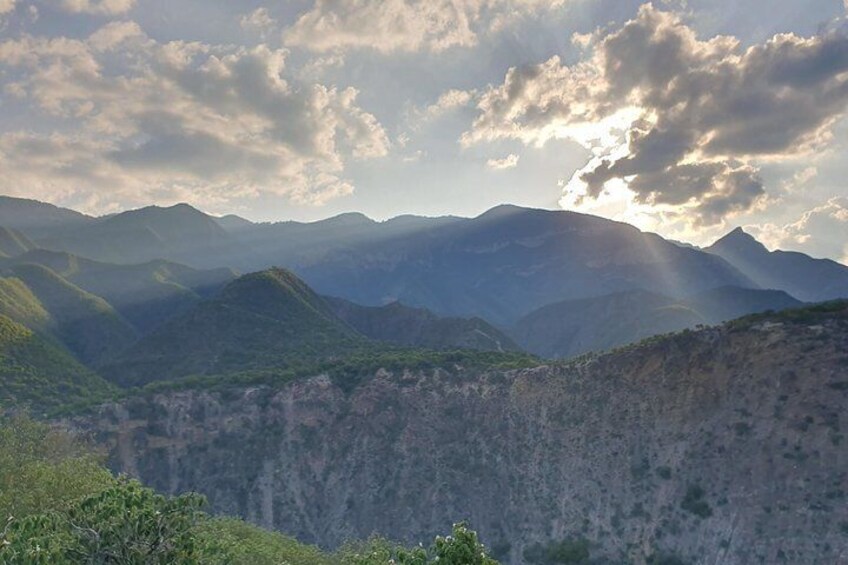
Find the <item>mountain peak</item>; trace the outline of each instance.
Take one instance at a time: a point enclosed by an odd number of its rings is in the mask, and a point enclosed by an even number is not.
[[[347,212],[312,223],[314,224],[319,224],[350,227],[352,226],[369,225],[378,223],[364,214],[359,212]]]
[[[229,305],[252,311],[259,314],[280,319],[289,319],[295,312],[305,313],[327,319],[335,318],[326,303],[305,283],[291,271],[278,267],[243,275],[230,283],[221,291],[220,300]]]
[[[744,231],[742,227],[736,227],[707,248],[707,251],[731,251],[737,253],[759,253],[768,252],[767,248],[755,238],[751,235]]]
[[[478,219],[501,218],[533,211],[538,211],[538,209],[524,207],[513,204],[505,203],[489,209],[478,216],[477,217]]]
[[[194,207],[186,203],[179,203],[174,205],[165,207],[161,206],[153,205],[126,211],[110,218],[123,217],[142,216],[165,215],[170,216],[177,215],[181,216],[186,215],[199,215],[206,216],[206,214]]]

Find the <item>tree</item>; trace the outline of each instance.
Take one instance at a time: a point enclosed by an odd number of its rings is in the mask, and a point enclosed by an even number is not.
[[[381,539],[373,539],[363,546],[359,544],[346,548],[339,557],[343,565],[498,565],[497,561],[488,556],[484,546],[480,543],[476,532],[468,528],[465,523],[454,524],[451,535],[436,537],[432,546],[428,550],[421,546],[414,548],[403,548]]]
[[[111,488],[82,500],[64,512],[51,512],[10,520],[0,540],[0,559],[5,563],[49,564],[78,563],[90,563],[122,565],[192,565],[200,562],[201,549],[196,542],[194,528],[203,515],[200,511],[205,501],[200,495],[192,494],[169,498],[143,487],[136,481],[123,479]]]
[[[33,420],[24,414],[0,417],[0,521],[12,516],[19,519],[32,514],[65,509],[82,498],[114,485],[114,477],[101,465],[103,458],[84,442],[65,432]]]

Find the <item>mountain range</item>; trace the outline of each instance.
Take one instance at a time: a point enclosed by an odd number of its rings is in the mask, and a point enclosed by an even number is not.
[[[2,197],[0,206],[0,296],[0,313],[67,351],[83,364],[124,386],[191,376],[272,369],[335,359],[375,348],[465,349],[509,352],[526,351],[545,358],[564,357],[621,346],[653,335],[721,322],[756,311],[777,310],[848,295],[848,267],[794,252],[770,251],[738,228],[704,250],[671,242],[621,223],[576,213],[500,206],[474,218],[403,216],[379,223],[354,212],[312,223],[257,224],[234,215],[213,217],[184,204],[168,207],[149,207],[96,218],[40,202]]]
[[[398,300],[411,307],[423,307],[441,316],[479,317],[506,328],[534,310],[559,301],[590,298],[639,288],[678,299],[721,286],[783,290],[802,301],[820,301],[848,294],[848,270],[844,265],[791,252],[771,252],[738,229],[705,250],[680,245],[621,223],[578,213],[499,206],[475,218],[403,216],[378,223],[360,214],[347,214],[312,223],[286,222],[257,224],[232,215],[217,219],[186,205],[144,208],[98,219],[35,202],[6,198],[0,202],[0,225],[16,230],[42,249],[62,251],[97,261],[130,264],[163,259],[201,269],[228,268],[245,273],[280,266],[293,271],[320,294],[343,298],[362,305],[381,306]],[[13,201],[14,213],[2,210]]]
[[[848,286],[848,270],[844,265],[828,259],[815,259],[802,253],[778,250],[770,251],[762,244],[738,227],[708,247],[706,251],[721,257],[743,272],[758,286],[762,288],[784,290],[802,301],[815,302],[845,297]]]
[[[739,229],[705,249],[679,244],[628,225],[582,214],[501,206],[474,218],[404,216],[380,223],[354,213],[311,223],[256,224],[234,215],[216,218],[186,205],[145,208],[97,218],[38,202],[2,197],[0,201],[0,326],[0,408],[28,407],[92,435],[109,450],[111,466],[168,493],[194,489],[208,496],[215,512],[233,514],[329,548],[376,531],[407,542],[430,536],[445,523],[470,518],[504,564],[518,565],[575,545],[591,551],[595,562],[646,562],[649,555],[668,555],[672,564],[701,559],[730,563],[769,562],[809,555],[828,563],[842,549],[830,526],[846,519],[840,483],[841,407],[845,390],[846,301],[811,303],[848,296],[848,266],[765,247]]]

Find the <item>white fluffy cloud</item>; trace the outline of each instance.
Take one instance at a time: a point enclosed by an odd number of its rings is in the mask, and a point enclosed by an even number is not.
[[[268,192],[285,195],[299,202],[319,203],[351,192],[351,183],[343,178],[346,161],[385,155],[388,145],[387,136],[375,117],[357,106],[357,90],[296,81],[287,78],[286,52],[262,46],[249,48],[177,41],[162,44],[150,38],[133,22],[112,22],[84,39],[26,37],[0,42],[0,70],[7,72],[6,94],[24,101],[34,110],[63,125],[51,133],[8,131],[0,136],[0,185],[31,194],[59,198],[71,195],[106,209],[115,201],[177,200],[190,192],[196,201],[212,203]]]
[[[277,23],[265,7],[260,7],[247,14],[242,16],[240,20],[240,25],[243,30],[254,33],[258,33],[260,37],[264,39],[275,27]]]
[[[132,9],[136,0],[61,0],[60,6],[65,10],[72,13],[80,13],[111,16],[123,14]]]
[[[796,249],[817,255],[835,258],[848,266],[848,197],[833,197],[823,204],[804,212],[797,221],[783,225],[777,225],[772,223],[748,226],[754,235],[771,248],[783,248]]]
[[[625,191],[634,204],[698,228],[720,224],[726,218],[762,205],[766,194],[757,164],[761,160],[786,158],[816,149],[828,141],[832,124],[844,113],[848,102],[848,38],[843,30],[830,29],[808,39],[785,33],[746,49],[733,37],[699,38],[676,14],[661,11],[648,4],[619,29],[583,42],[594,51],[588,59],[568,66],[555,56],[540,64],[510,69],[502,85],[491,88],[478,99],[479,116],[462,140],[465,145],[501,139],[516,139],[539,146],[551,139],[570,138],[593,150],[592,160],[564,184],[564,201],[572,205],[604,198],[612,191]]]
[[[490,159],[486,162],[488,167],[494,170],[504,170],[513,168],[517,166],[519,161],[519,156],[516,154],[510,154],[505,157],[500,159]]]
[[[509,25],[510,21],[537,10],[557,8],[566,0],[316,0],[312,8],[305,12],[283,33],[287,45],[297,46],[320,52],[351,48],[367,48],[383,52],[424,50],[437,52],[454,47],[468,47],[476,44],[481,33],[495,32]]]

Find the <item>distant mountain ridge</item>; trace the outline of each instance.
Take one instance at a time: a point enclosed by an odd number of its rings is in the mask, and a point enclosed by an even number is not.
[[[27,224],[38,226],[37,236],[17,227],[37,245],[109,262],[136,263],[160,258],[202,268],[229,267],[246,273],[279,265],[292,270],[321,295],[336,296],[370,307],[399,301],[414,308],[425,308],[442,317],[481,318],[500,327],[508,327],[532,311],[563,300],[580,300],[647,287],[662,295],[679,298],[726,286],[783,290],[799,300],[812,301],[848,296],[848,268],[832,261],[814,259],[798,253],[768,251],[752,239],[743,245],[733,244],[749,236],[734,232],[706,250],[683,246],[625,224],[583,214],[500,205],[475,218],[402,216],[379,223],[355,212],[313,223],[288,222],[256,224],[234,215],[215,218],[184,204],[166,208],[149,207],[96,219],[31,201],[15,201],[14,207],[26,209]],[[9,216],[4,210],[0,200],[0,218]]]
[[[694,249],[681,248],[653,234],[644,234],[632,226],[582,214],[501,206],[473,219],[447,218],[433,220],[437,227],[428,227],[429,220],[375,223],[359,220],[349,236],[330,235],[338,229],[331,225],[308,239],[326,242],[310,251],[282,248],[266,257],[295,271],[321,294],[337,296],[365,305],[379,305],[398,300],[413,307],[425,307],[442,316],[480,317],[498,325],[508,325],[533,309],[564,299],[586,297],[640,287],[655,287],[661,292],[682,295],[725,285],[756,286],[746,276],[720,258]],[[280,224],[263,229],[274,232],[277,241],[295,240],[303,231],[318,230],[321,226]]]
[[[745,273],[761,287],[784,290],[802,300],[814,302],[848,297],[848,267],[828,259],[815,259],[803,253],[777,250],[770,251],[753,237],[737,227],[705,250],[723,258]]]
[[[47,236],[61,230],[79,227],[95,221],[96,219],[76,211],[35,200],[4,196],[0,196],[0,226],[18,230],[34,240]]]
[[[106,300],[141,333],[145,333],[170,318],[187,310],[204,298],[211,297],[236,277],[236,273],[226,268],[204,270],[162,260],[156,260],[138,264],[114,264],[95,261],[67,253],[36,249],[5,261],[0,260],[0,266],[11,266],[27,264],[36,264],[47,268],[83,289]]]
[[[40,246],[51,250],[64,251],[100,261],[124,264],[142,263],[153,260],[164,259],[204,267],[209,267],[213,256],[229,257],[236,256],[240,251],[238,243],[211,217],[186,204],[179,204],[166,208],[154,206],[129,211],[61,229],[50,235],[37,240]],[[213,262],[215,267],[222,267],[226,264]]]
[[[521,349],[510,337],[481,318],[462,318],[440,317],[425,309],[409,307],[397,302],[378,307],[363,306],[343,299],[326,297],[327,302],[337,316],[368,338],[393,344],[438,349],[451,349],[462,348],[489,351],[520,351]]]
[[[722,287],[713,289],[682,299],[674,298],[639,289],[585,299],[560,302],[543,307],[525,316],[512,328],[511,333],[518,343],[528,351],[546,358],[567,358],[593,351],[602,351],[632,343],[651,336],[673,332],[701,325],[713,325],[749,314],[772,310],[776,311],[802,306],[801,302],[782,291]]]

